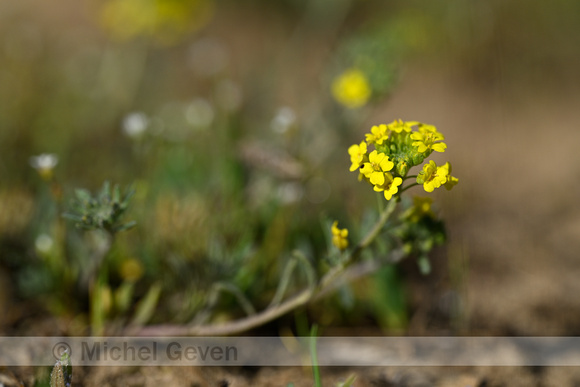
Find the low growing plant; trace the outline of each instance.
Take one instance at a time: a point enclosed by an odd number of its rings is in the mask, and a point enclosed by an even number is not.
[[[402,193],[419,185],[428,194],[441,187],[451,189],[459,180],[451,174],[451,163],[440,166],[428,159],[433,152],[444,152],[447,147],[443,141],[444,137],[434,126],[418,122],[396,120],[389,124],[373,126],[363,142],[351,146],[348,150],[351,163],[350,171],[358,171],[358,178],[371,186],[381,197],[379,214],[373,225],[365,230],[364,236],[352,247],[349,229],[339,228],[336,220],[329,228],[330,247],[326,257],[319,259],[308,258],[304,252],[295,250],[282,273],[278,287],[268,307],[258,312],[243,292],[234,285],[217,284],[210,304],[215,304],[219,293],[231,293],[249,316],[238,320],[221,324],[187,324],[150,326],[128,332],[136,334],[201,335],[223,335],[239,333],[259,326],[321,297],[351,279],[375,271],[383,265],[395,263],[407,257],[416,256],[423,272],[430,272],[428,253],[445,239],[443,224],[436,217],[431,207],[432,199],[420,197],[404,200]],[[288,286],[299,267],[302,271],[305,282],[304,289],[287,298]],[[414,167],[422,168],[415,174],[409,174]],[[315,266],[322,262],[324,267],[322,272]]]

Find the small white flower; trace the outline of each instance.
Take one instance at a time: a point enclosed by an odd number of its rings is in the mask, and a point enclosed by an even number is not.
[[[287,183],[280,186],[277,191],[277,195],[280,201],[285,204],[289,204],[294,203],[300,200],[303,196],[304,190],[301,184],[293,182]]]
[[[31,166],[38,170],[52,170],[58,163],[58,157],[54,154],[39,154],[41,155],[31,157],[29,160]]]
[[[45,234],[40,234],[35,240],[35,246],[38,252],[43,253],[45,254],[50,252],[54,244],[53,240],[49,235]]]
[[[149,124],[149,120],[147,116],[143,113],[139,112],[134,112],[129,114],[123,119],[122,128],[124,134],[131,138],[137,138],[143,135],[147,128]]]
[[[271,123],[271,129],[275,132],[282,134],[286,132],[291,126],[295,124],[296,120],[296,115],[293,109],[287,106],[285,107],[281,107],[277,112]]]

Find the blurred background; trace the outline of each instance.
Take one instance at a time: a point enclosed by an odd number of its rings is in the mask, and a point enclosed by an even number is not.
[[[421,275],[414,259],[382,270],[339,291],[307,311],[266,328],[280,333],[306,315],[330,331],[354,327],[408,334],[462,334],[580,335],[579,263],[580,239],[580,140],[578,104],[580,99],[580,3],[566,0],[413,1],[345,0],[94,0],[46,2],[0,0],[0,310],[0,334],[32,330],[83,334],[91,323],[87,290],[78,284],[90,263],[91,237],[61,217],[78,187],[95,192],[107,181],[137,190],[126,219],[138,222],[136,228],[119,234],[104,265],[106,281],[100,282],[101,316],[112,324],[125,325],[141,310],[137,323],[184,323],[205,312],[212,287],[218,281],[234,284],[260,309],[268,305],[292,249],[301,248],[314,262],[328,251],[328,226],[335,218],[356,237],[362,223],[376,212],[376,196],[349,171],[348,145],[359,141],[371,126],[400,118],[433,124],[445,135],[448,149],[437,161],[450,161],[460,184],[452,191],[435,192],[436,207],[447,225],[448,243],[433,254],[431,275]],[[245,315],[234,294],[225,294],[212,305],[210,323],[228,320]],[[336,82],[353,67],[364,75],[353,100]],[[49,315],[45,327],[29,326],[32,318]],[[292,286],[296,290],[305,284],[299,274]]]

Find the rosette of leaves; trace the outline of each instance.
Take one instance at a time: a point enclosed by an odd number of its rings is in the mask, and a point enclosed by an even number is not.
[[[116,184],[112,189],[109,182],[105,182],[101,190],[93,197],[89,191],[82,189],[75,189],[75,197],[71,202],[70,211],[63,214],[64,217],[73,221],[77,227],[87,230],[99,229],[104,230],[112,234],[132,228],[136,225],[136,221],[123,222],[122,218],[128,208],[129,203],[135,192],[133,188],[129,187],[122,193],[120,187]]]

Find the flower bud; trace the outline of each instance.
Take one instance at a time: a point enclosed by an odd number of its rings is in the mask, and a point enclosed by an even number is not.
[[[411,156],[412,162],[414,166],[419,165],[422,163],[423,163],[425,157],[423,154],[419,153],[413,153]]]
[[[403,159],[402,159],[397,163],[396,167],[397,173],[401,176],[405,176],[407,173],[409,169],[409,166],[407,162]]]

